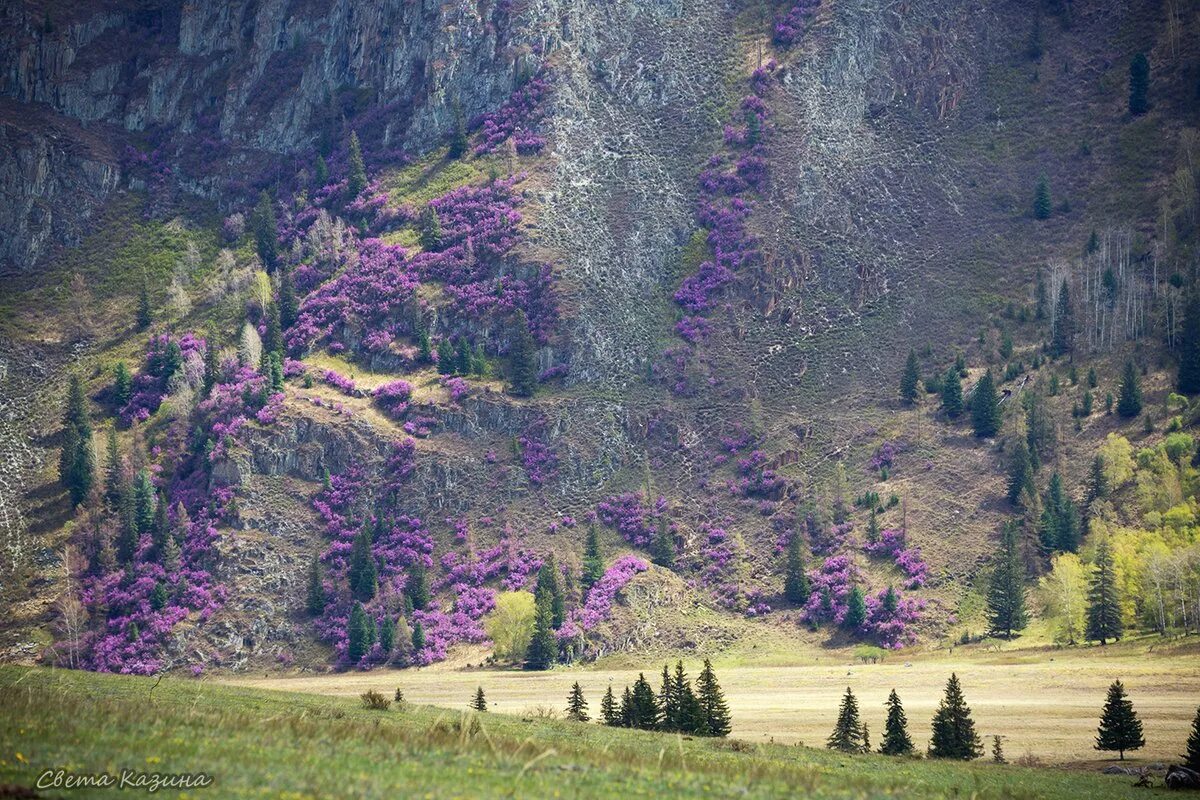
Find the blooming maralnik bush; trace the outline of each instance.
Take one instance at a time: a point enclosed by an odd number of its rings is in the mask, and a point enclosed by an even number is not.
[[[837,555],[825,559],[819,567],[808,572],[811,593],[802,613],[802,618],[815,625],[823,622],[842,623],[847,612],[849,595],[854,584],[860,582],[861,572],[848,555]]]
[[[868,596],[865,601],[867,612],[866,621],[863,626],[863,633],[871,637],[879,646],[891,649],[896,649],[916,643],[917,637],[915,626],[920,623],[926,604],[922,598],[902,598],[889,588]]]
[[[744,547],[739,539],[720,527],[710,526],[707,530],[704,544],[701,550],[702,575],[714,598],[719,604],[728,609],[741,611],[746,609],[746,600],[742,590],[740,579],[745,556]]]
[[[869,555],[889,557],[893,559],[895,564],[906,575],[905,588],[916,589],[924,586],[928,579],[928,565],[923,559],[919,548],[907,548],[905,531],[896,529],[881,530],[878,541],[864,544],[864,549]]]
[[[551,90],[551,83],[544,70],[516,90],[501,106],[497,111],[482,116],[477,122],[480,131],[478,141],[472,151],[477,155],[484,155],[492,152],[511,137],[518,153],[525,155],[534,154],[541,151],[547,141],[538,132],[539,125],[545,116],[544,103]]]
[[[522,462],[530,482],[536,486],[540,486],[553,479],[557,473],[558,460],[557,455],[546,439],[545,424],[543,420],[529,426],[518,439]]]
[[[868,463],[868,469],[873,471],[890,470],[894,463],[895,458],[899,451],[897,445],[889,441],[884,441],[877,449]]]
[[[147,419],[157,410],[163,399],[170,391],[172,379],[179,375],[189,384],[197,385],[203,373],[203,361],[207,347],[205,340],[189,332],[177,337],[167,333],[152,336],[142,367],[132,381],[130,400],[120,411],[122,421],[126,424]]]
[[[776,45],[783,47],[790,47],[796,44],[802,36],[811,18],[820,4],[820,0],[801,0],[775,19],[772,31],[772,39]]]
[[[603,575],[588,591],[584,605],[571,610],[558,632],[558,639],[569,639],[591,630],[611,617],[613,604],[617,595],[636,575],[649,569],[648,563],[635,556],[627,554],[618,558],[608,567]]]
[[[656,530],[654,517],[662,516],[667,510],[667,499],[660,495],[652,506],[647,506],[641,493],[630,492],[611,496],[600,501],[596,507],[597,516],[605,524],[616,528],[625,540],[637,547],[647,547],[653,539]]]
[[[442,376],[440,380],[441,385],[448,390],[450,399],[452,403],[457,403],[469,395],[471,386],[465,379],[455,376]]]
[[[381,385],[374,390],[373,395],[374,402],[387,414],[394,419],[402,419],[407,413],[412,394],[413,387],[408,381],[398,380]]]

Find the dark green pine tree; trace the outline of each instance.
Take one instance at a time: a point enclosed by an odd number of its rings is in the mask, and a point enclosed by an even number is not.
[[[461,108],[456,104],[454,112],[454,128],[449,145],[447,156],[451,159],[459,159],[466,154],[468,147],[468,139],[465,120]]]
[[[588,706],[580,685],[576,680],[568,696],[568,704],[566,710],[566,714],[569,719],[578,722],[587,722],[591,719],[587,712]]]
[[[918,397],[920,380],[919,364],[915,350],[910,349],[902,375],[899,390],[900,397],[903,402],[910,405],[916,402]]]
[[[619,726],[621,719],[619,708],[610,684],[606,690],[601,702],[601,719],[604,724],[610,726]]]
[[[253,230],[257,255],[268,273],[274,271],[278,258],[278,228],[273,199],[264,189],[260,194],[253,216]]]
[[[1122,418],[1132,418],[1138,416],[1142,410],[1142,393],[1140,385],[1140,378],[1132,360],[1126,362],[1120,389],[1116,410]]]
[[[529,330],[527,318],[523,310],[517,310],[513,325],[513,339],[510,351],[510,393],[518,397],[531,397],[536,390],[537,376],[535,361],[536,344]]]
[[[462,375],[467,375],[470,373],[471,361],[471,350],[470,345],[466,338],[463,337],[458,340],[455,352],[455,373]]]
[[[975,436],[981,438],[993,437],[1000,430],[1001,416],[993,375],[989,369],[979,381],[974,389],[971,401],[972,423]]]
[[[156,493],[150,479],[148,470],[144,467],[136,475],[133,488],[134,496],[134,508],[136,529],[139,537],[146,534],[152,534],[156,513]]]
[[[1034,472],[1029,450],[1023,437],[1018,437],[1010,456],[1007,489],[1007,495],[1009,502],[1015,505],[1020,505],[1022,496],[1028,491],[1032,493],[1036,491],[1034,480]]]
[[[358,196],[366,186],[367,181],[364,161],[357,132],[352,131],[349,143],[349,163],[347,181],[348,196],[352,199]]]
[[[159,563],[168,575],[178,572],[181,566],[181,556],[180,543],[183,539],[190,524],[187,514],[181,504],[177,504],[175,529],[171,531],[165,540],[159,552]]]
[[[664,518],[659,519],[654,539],[651,544],[651,555],[653,563],[669,570],[673,567],[676,553],[676,547],[674,536],[671,531],[669,522]]]
[[[155,611],[161,611],[166,605],[168,599],[168,595],[165,584],[159,580],[155,585],[151,593],[149,601],[151,608]]]
[[[634,716],[635,716],[633,695],[630,688],[627,685],[623,693],[618,712],[619,720],[618,726],[628,728],[634,727]]]
[[[1191,395],[1200,393],[1200,289],[1193,288],[1189,294],[1184,313],[1180,341],[1179,361],[1177,381],[1177,387],[1180,394]]]
[[[438,250],[441,244],[443,233],[437,211],[432,205],[426,205],[419,217],[418,222],[419,242],[423,250],[428,252]]]
[[[677,714],[677,730],[695,735],[704,736],[714,735],[711,731],[707,714],[685,673],[681,662],[677,662],[674,679],[674,693],[677,698],[678,705]]]
[[[212,389],[217,383],[220,377],[219,348],[217,344],[215,335],[208,335],[206,339],[206,345],[201,394],[202,399],[208,397]]]
[[[1011,638],[1014,632],[1024,629],[1028,621],[1025,603],[1024,570],[1019,554],[1017,539],[1017,523],[1011,521],[1005,523],[991,578],[988,596],[988,608],[990,631],[993,635]]]
[[[425,649],[425,636],[422,623],[418,620],[414,622],[411,635],[411,643],[414,654],[418,654]]]
[[[327,599],[319,556],[314,556],[311,562],[308,577],[306,597],[306,609],[311,616],[316,616],[322,613],[327,603]]]
[[[129,402],[132,390],[132,376],[124,361],[118,361],[114,368],[114,377],[112,389],[113,402],[117,408],[122,408]]]
[[[123,465],[119,453],[117,433],[115,427],[110,427],[107,434],[105,470],[105,487],[104,494],[107,505],[114,510],[118,507],[124,488],[124,474]]]
[[[1089,589],[1089,606],[1087,614],[1086,639],[1099,642],[1105,646],[1109,640],[1119,640],[1124,632],[1121,617],[1119,592],[1115,579],[1113,559],[1110,545],[1106,538],[1101,538],[1097,545],[1094,567]]]
[[[581,578],[581,583],[585,592],[593,586],[603,575],[605,571],[605,566],[600,544],[598,531],[595,523],[590,523],[586,537]]]
[[[636,728],[647,730],[652,730],[657,727],[660,714],[653,689],[642,673],[634,683],[631,695],[630,718],[630,726]]]
[[[449,339],[444,338],[439,341],[437,348],[438,364],[438,373],[444,375],[449,375],[453,374],[455,366],[455,355],[453,346]]]
[[[668,664],[664,663],[661,675],[661,687],[657,700],[660,713],[659,728],[665,731],[673,731],[678,730],[679,708],[675,686],[669,670]]]
[[[168,539],[172,537],[167,513],[169,506],[167,498],[160,489],[156,494],[154,521],[151,528],[152,543],[155,555],[160,559]]]
[[[1186,745],[1186,752],[1181,757],[1184,766],[1195,771],[1200,771],[1200,707],[1198,707]]]
[[[1075,334],[1074,313],[1074,308],[1071,302],[1068,282],[1065,278],[1061,285],[1056,306],[1050,349],[1051,354],[1056,357],[1070,354],[1073,350],[1073,346]]]
[[[887,711],[883,740],[878,751],[883,755],[902,756],[913,755],[914,745],[907,731],[907,719],[896,690],[892,689],[885,704]]]
[[[1129,69],[1129,111],[1131,115],[1138,116],[1146,113],[1150,109],[1149,95],[1150,65],[1146,53],[1138,53],[1132,58]]]
[[[941,400],[943,408],[950,419],[957,419],[963,412],[963,403],[961,379],[958,368],[949,368],[943,378],[941,392]]]
[[[472,709],[478,712],[488,712],[486,697],[484,691],[480,685],[469,704]]]
[[[552,625],[552,617],[551,598],[549,593],[542,593],[537,600],[534,631],[526,652],[524,666],[525,670],[546,670],[551,668],[558,655],[557,642]]]
[[[1035,189],[1035,193],[1033,203],[1033,214],[1036,219],[1041,220],[1047,219],[1052,215],[1053,207],[1048,178],[1044,173],[1039,178]]]
[[[1120,680],[1117,680],[1109,687],[1095,742],[1095,749],[1102,751],[1117,751],[1123,761],[1125,751],[1137,750],[1145,745],[1142,726]]]
[[[279,308],[277,303],[272,302],[268,304],[266,312],[266,323],[262,343],[264,358],[269,355],[281,353],[283,349],[282,329]]]
[[[347,571],[347,579],[352,597],[361,602],[367,602],[374,598],[378,587],[378,578],[376,562],[372,550],[372,538],[369,524],[364,526],[353,541]]]
[[[361,603],[355,602],[348,621],[348,635],[347,658],[351,664],[357,664],[371,649],[374,643],[375,629],[373,621],[369,619]]]
[[[149,290],[148,281],[144,275],[140,286],[136,314],[136,322],[138,330],[144,330],[150,327],[153,320],[153,314]]]
[[[405,596],[414,609],[421,610],[425,609],[430,600],[426,567],[422,557],[418,556],[407,568],[407,580],[405,588]]]
[[[327,185],[329,181],[329,171],[327,162],[323,155],[318,154],[314,167],[314,188],[318,189]]]
[[[118,561],[123,564],[128,564],[132,562],[137,551],[139,536],[138,532],[135,495],[132,486],[126,485],[118,506],[119,523],[116,547]]]
[[[697,679],[696,697],[704,722],[704,735],[724,737],[731,732],[731,715],[710,660],[705,659],[702,669]]]
[[[858,631],[866,623],[866,609],[864,596],[861,588],[856,585],[851,590],[847,602],[847,610],[843,622],[843,627],[852,632]]]
[[[1039,535],[1044,552],[1075,552],[1078,548],[1081,524],[1077,507],[1064,489],[1061,477],[1056,471],[1051,477],[1043,502],[1043,509],[1040,521]]]
[[[826,743],[828,749],[835,750],[846,753],[862,753],[867,752],[864,728],[860,719],[857,700],[849,686],[840,703],[838,717],[833,730]]]
[[[287,330],[294,324],[298,316],[299,305],[296,293],[293,270],[290,264],[285,263],[280,271],[280,281],[278,295],[278,305],[279,321],[282,329]]]
[[[976,732],[970,710],[965,701],[957,676],[953,673],[932,722],[932,734],[929,747],[929,757],[934,758],[971,760],[983,755],[983,746]]]
[[[272,394],[278,394],[284,392],[284,380],[285,382],[283,363],[281,354],[277,352],[269,354],[268,359],[268,367],[269,389]]]
[[[69,493],[73,506],[82,502],[90,492],[94,481],[95,465],[94,450],[92,444],[92,431],[85,393],[82,382],[77,375],[72,375],[69,384],[64,414],[64,431],[59,463],[60,480]]]
[[[381,652],[385,658],[389,658],[395,644],[396,625],[394,621],[390,615],[385,615],[379,626],[379,643]]]
[[[561,584],[560,575],[555,562],[553,554],[549,554],[545,559],[539,570],[536,583],[535,594],[536,601],[540,603],[543,598],[547,598],[551,612],[551,627],[556,629],[561,626],[565,618],[565,604]]]
[[[1089,504],[1108,495],[1109,491],[1108,481],[1105,471],[1105,463],[1102,455],[1098,454],[1092,459],[1088,482],[1088,500]]]
[[[426,329],[422,328],[418,333],[418,358],[421,363],[428,363],[432,357],[432,348],[429,333]]]
[[[802,550],[801,538],[798,531],[793,531],[788,543],[786,558],[784,589],[785,598],[790,602],[797,605],[802,605],[807,602],[811,589],[806,570]]]

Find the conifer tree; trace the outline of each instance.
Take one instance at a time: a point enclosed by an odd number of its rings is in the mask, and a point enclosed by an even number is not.
[[[731,717],[727,703],[709,659],[705,659],[702,669],[697,679],[697,688],[696,699],[703,718],[705,735],[720,737],[726,737],[731,730]]]
[[[396,630],[395,623],[391,616],[385,614],[379,626],[379,643],[381,652],[385,658],[389,657],[394,647]]]
[[[548,592],[544,592],[537,598],[534,631],[527,650],[524,665],[525,670],[547,670],[552,666],[558,655],[557,643],[552,625],[552,601]]]
[[[1005,522],[988,593],[988,605],[990,633],[1010,639],[1014,632],[1024,629],[1027,623],[1025,600],[1024,571],[1017,544],[1017,522]]]
[[[1051,478],[1044,498],[1039,533],[1043,550],[1048,553],[1056,551],[1067,552],[1075,552],[1078,548],[1080,532],[1079,514],[1074,502],[1066,492],[1063,486],[1061,477],[1056,471]]]
[[[1107,496],[1109,492],[1108,481],[1105,472],[1105,463],[1102,455],[1098,454],[1092,459],[1088,482],[1088,499],[1089,503]]]
[[[929,749],[929,757],[934,758],[972,760],[982,755],[983,749],[980,739],[975,730],[970,710],[966,703],[956,674],[952,674],[932,722],[932,733]]]
[[[455,372],[461,375],[468,375],[470,372],[471,358],[471,350],[470,345],[466,338],[463,337],[458,340],[455,352]]]
[[[862,753],[867,752],[867,746],[865,742],[865,732],[859,716],[858,702],[849,686],[841,701],[837,720],[833,731],[827,740],[827,748],[846,753]]]
[[[219,355],[219,349],[214,335],[209,335],[206,339],[206,347],[204,363],[204,372],[202,381],[201,398],[207,398],[218,381],[220,372]]]
[[[631,727],[647,730],[652,730],[657,726],[659,718],[659,711],[653,690],[643,673],[638,678],[634,683],[631,695],[630,716],[630,723]]]
[[[1056,357],[1070,354],[1073,350],[1075,330],[1073,308],[1070,298],[1069,283],[1065,278],[1061,285],[1055,311],[1054,325],[1050,349],[1051,354]]]
[[[619,725],[621,719],[618,706],[611,685],[609,685],[606,690],[601,702],[601,719],[604,725],[615,726]]]
[[[347,571],[347,578],[351,595],[360,602],[368,602],[375,596],[378,586],[378,579],[376,563],[372,550],[372,539],[369,525],[364,525],[353,541]]]
[[[263,359],[272,354],[281,353],[283,348],[282,331],[278,303],[270,302],[266,310],[266,322],[262,339]]]
[[[179,541],[174,534],[167,536],[159,553],[159,561],[164,570],[168,575],[176,573],[180,569],[181,563],[181,554]]]
[[[661,687],[657,700],[660,713],[659,727],[667,732],[677,730],[678,720],[678,703],[676,699],[675,684],[671,677],[668,665],[664,663],[661,675]]]
[[[411,642],[414,653],[418,654],[425,649],[425,638],[423,626],[420,620],[416,620],[413,625],[411,637]]]
[[[535,598],[539,603],[543,597],[548,598],[549,605],[551,612],[551,627],[556,629],[561,626],[565,618],[565,606],[563,594],[560,583],[560,575],[555,563],[553,554],[548,554],[538,572],[535,591]]]
[[[109,507],[114,509],[118,506],[123,490],[124,477],[123,472],[123,467],[119,452],[117,435],[115,427],[110,427],[107,434],[105,472],[105,500]]]
[[[974,389],[971,402],[972,412],[972,423],[975,436],[981,438],[993,437],[999,430],[1001,421],[1000,410],[992,374],[989,369],[979,381]]]
[[[670,530],[670,526],[667,520],[664,518],[659,520],[655,536],[651,544],[651,557],[654,564],[670,570],[674,563],[676,546],[673,535]]]
[[[605,566],[601,550],[597,528],[594,522],[589,524],[585,545],[581,578],[581,583],[585,592],[593,586],[604,574]]]
[[[155,611],[161,611],[166,605],[168,598],[166,588],[163,582],[159,581],[155,585],[151,593],[149,601],[151,608]]]
[[[84,388],[78,375],[72,375],[69,382],[64,418],[64,432],[59,463],[60,480],[69,493],[73,507],[82,502],[90,492],[94,482],[95,462],[92,441],[92,431]]]
[[[274,271],[278,257],[278,228],[273,199],[264,189],[260,194],[253,216],[253,229],[257,254],[265,269],[269,272]]]
[[[1124,752],[1139,749],[1145,745],[1142,726],[1120,680],[1116,680],[1109,687],[1095,742],[1095,749],[1102,751],[1118,751],[1120,760],[1124,760]]]
[[[319,556],[314,555],[309,569],[306,599],[306,609],[311,616],[316,616],[322,613],[327,603],[327,599]]]
[[[914,349],[910,349],[901,379],[899,391],[900,397],[903,402],[910,405],[916,402],[918,396],[920,379],[918,359]]]
[[[1195,771],[1200,771],[1200,707],[1198,707],[1189,736],[1187,740],[1185,753],[1181,757],[1184,766]]]
[[[449,375],[453,374],[455,366],[455,356],[453,346],[448,339],[444,338],[439,341],[437,348],[438,362],[438,373],[444,375]]]
[[[114,368],[114,377],[112,391],[113,400],[116,407],[121,408],[125,406],[130,400],[132,388],[132,377],[129,370],[124,361],[118,361]]]
[[[136,530],[139,536],[152,533],[156,514],[155,491],[150,479],[148,470],[144,468],[137,473],[133,486]]]
[[[348,196],[352,199],[358,196],[366,186],[367,181],[364,161],[358,136],[356,131],[352,131],[349,143],[349,161],[347,181]]]
[[[788,542],[785,574],[784,591],[785,598],[793,604],[800,605],[806,603],[811,592],[802,552],[800,533],[794,530]]]
[[[896,690],[892,689],[886,702],[887,714],[884,731],[884,735],[879,751],[883,755],[903,756],[913,755],[914,745],[907,731],[907,718]]]
[[[118,561],[123,564],[131,563],[137,551],[139,536],[138,532],[135,495],[132,486],[126,486],[119,503],[118,512],[120,520],[116,545]]]
[[[329,178],[329,171],[327,162],[323,155],[318,154],[314,167],[314,188],[321,188],[328,184]]]
[[[950,419],[956,419],[962,414],[963,408],[962,385],[959,369],[951,367],[945,374],[942,381],[941,398],[943,408]]]
[[[154,552],[160,559],[166,542],[172,536],[168,520],[168,500],[161,489],[156,492],[154,519],[150,530]]]
[[[418,333],[418,358],[421,363],[428,363],[432,357],[432,347],[428,331],[423,328]]]
[[[1193,395],[1200,393],[1200,288],[1192,288],[1185,307],[1179,344],[1179,360],[1177,380],[1177,388],[1180,394]]]
[[[421,213],[418,220],[419,242],[423,250],[428,252],[437,250],[440,246],[443,234],[438,214],[434,206],[427,204]]]
[[[449,159],[458,159],[467,153],[468,146],[468,140],[465,121],[463,113],[460,107],[456,104],[454,111],[454,128],[447,154]]]
[[[1146,53],[1138,53],[1132,58],[1129,69],[1129,111],[1131,115],[1138,116],[1146,113],[1149,109],[1149,89],[1150,65]]]
[[[535,343],[528,327],[528,321],[523,310],[517,310],[513,325],[513,341],[510,352],[510,393],[518,397],[531,397],[536,389],[537,375],[535,363]]]
[[[1022,497],[1026,492],[1035,490],[1033,468],[1028,448],[1023,437],[1018,437],[1011,454],[1008,474],[1007,495],[1009,502],[1015,505],[1019,505]]]
[[[619,708],[619,726],[629,728],[634,727],[634,704],[632,692],[630,688],[626,686],[623,693]]]
[[[478,712],[486,712],[488,711],[486,699],[484,692],[481,686],[479,686],[469,705],[474,710]]]
[[[1033,214],[1036,219],[1043,220],[1048,219],[1051,215],[1053,207],[1048,178],[1044,173],[1039,178],[1036,186],[1033,204]]]
[[[430,597],[427,578],[426,566],[422,557],[418,556],[407,568],[407,580],[405,590],[405,596],[415,610],[424,610],[429,603]]]
[[[1002,764],[1008,763],[1003,753],[1002,738],[999,734],[993,735],[992,756],[993,763]]]
[[[580,684],[577,680],[573,685],[572,689],[568,696],[568,702],[566,713],[568,719],[579,722],[588,722],[590,718],[587,712],[588,706],[583,694]]]
[[[847,610],[843,622],[843,627],[852,632],[860,629],[866,621],[866,609],[864,596],[861,588],[856,585],[851,588],[847,603]]]
[[[1116,410],[1122,418],[1132,418],[1138,416],[1142,410],[1142,395],[1139,376],[1132,360],[1126,362],[1120,389]]]
[[[1090,583],[1086,633],[1086,638],[1093,641],[1098,640],[1103,646],[1111,639],[1115,641],[1120,639],[1123,633],[1119,593],[1115,578],[1113,558],[1108,540],[1102,537],[1097,545],[1094,568]]]
[[[353,606],[348,623],[348,637],[347,656],[350,664],[357,664],[370,650],[374,643],[375,635],[375,630],[373,621],[369,619],[361,603],[356,601]]]

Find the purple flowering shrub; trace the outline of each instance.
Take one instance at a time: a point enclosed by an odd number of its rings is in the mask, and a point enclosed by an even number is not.
[[[777,499],[786,484],[774,471],[766,468],[767,458],[761,450],[754,450],[745,458],[737,460],[738,479],[730,483],[730,492],[737,496],[751,498]]]
[[[447,389],[450,399],[452,403],[458,403],[463,399],[469,395],[471,388],[469,383],[463,378],[455,376],[441,376],[440,381],[441,385]]]
[[[880,532],[879,540],[864,545],[864,549],[869,555],[893,558],[895,565],[906,575],[905,588],[916,589],[924,586],[928,578],[928,565],[923,559],[919,548],[906,548],[906,533],[899,529],[886,529]]]
[[[819,567],[808,572],[811,594],[802,613],[802,618],[815,625],[825,622],[841,624],[845,617],[848,606],[848,599],[853,585],[861,581],[861,572],[848,555],[838,555],[826,558]]]
[[[649,507],[641,493],[630,492],[611,496],[600,501],[596,507],[597,516],[605,524],[617,529],[624,539],[634,546],[646,548],[652,541],[656,531],[654,518],[665,513],[667,509],[667,499],[661,496]]]
[[[539,126],[545,115],[544,103],[551,90],[550,80],[544,71],[519,88],[494,112],[482,116],[476,123],[480,130],[477,143],[472,150],[477,155],[484,155],[494,151],[511,137],[518,153],[524,155],[535,154],[542,150],[546,142],[545,138],[538,133]]]
[[[189,332],[178,337],[165,333],[152,336],[142,367],[133,379],[130,400],[120,411],[121,420],[126,424],[144,421],[157,410],[163,399],[170,391],[171,380],[178,374],[182,374],[191,384],[198,384],[203,372],[203,361],[207,347],[205,341]]]
[[[408,381],[398,380],[378,386],[373,393],[373,400],[387,415],[394,419],[401,419],[407,414],[413,387]]]
[[[709,587],[714,598],[723,607],[733,610],[746,610],[746,602],[739,579],[744,561],[744,548],[739,539],[720,527],[710,526],[707,530],[704,544],[701,550],[702,574],[705,586]]]
[[[894,460],[899,451],[897,445],[889,441],[884,441],[876,450],[868,462],[868,468],[873,471],[890,471],[893,466]]]
[[[558,461],[557,455],[547,440],[544,419],[532,424],[519,436],[517,441],[520,448],[522,463],[526,471],[530,483],[536,486],[541,486],[555,477],[557,473]]]
[[[800,40],[810,20],[820,5],[820,0],[801,0],[775,19],[772,32],[772,38],[775,44],[782,47],[791,47]]]
[[[617,595],[638,573],[645,572],[649,567],[645,561],[635,556],[626,554],[616,559],[606,570],[603,576],[591,587],[583,604],[571,610],[558,631],[558,638],[561,640],[573,638],[594,628],[611,617],[613,604]]]
[[[867,615],[862,632],[872,638],[879,646],[890,649],[896,649],[916,643],[917,639],[915,628],[921,621],[927,603],[921,598],[901,598],[889,589],[883,589],[865,599]]]

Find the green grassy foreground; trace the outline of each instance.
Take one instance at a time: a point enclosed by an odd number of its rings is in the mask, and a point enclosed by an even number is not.
[[[1146,790],[1133,790],[1130,777],[985,764],[956,764],[866,756],[849,757],[808,748],[696,739],[497,714],[469,714],[416,705],[384,712],[365,710],[357,700],[223,686],[207,681],[141,678],[0,666],[0,785],[33,787],[42,771],[56,767],[78,772],[206,772],[214,778],[210,786],[181,793],[161,789],[156,796],[325,798],[334,797],[751,797],[868,798],[880,797],[1079,798],[1146,797]],[[129,791],[50,789],[46,797],[129,797]]]

